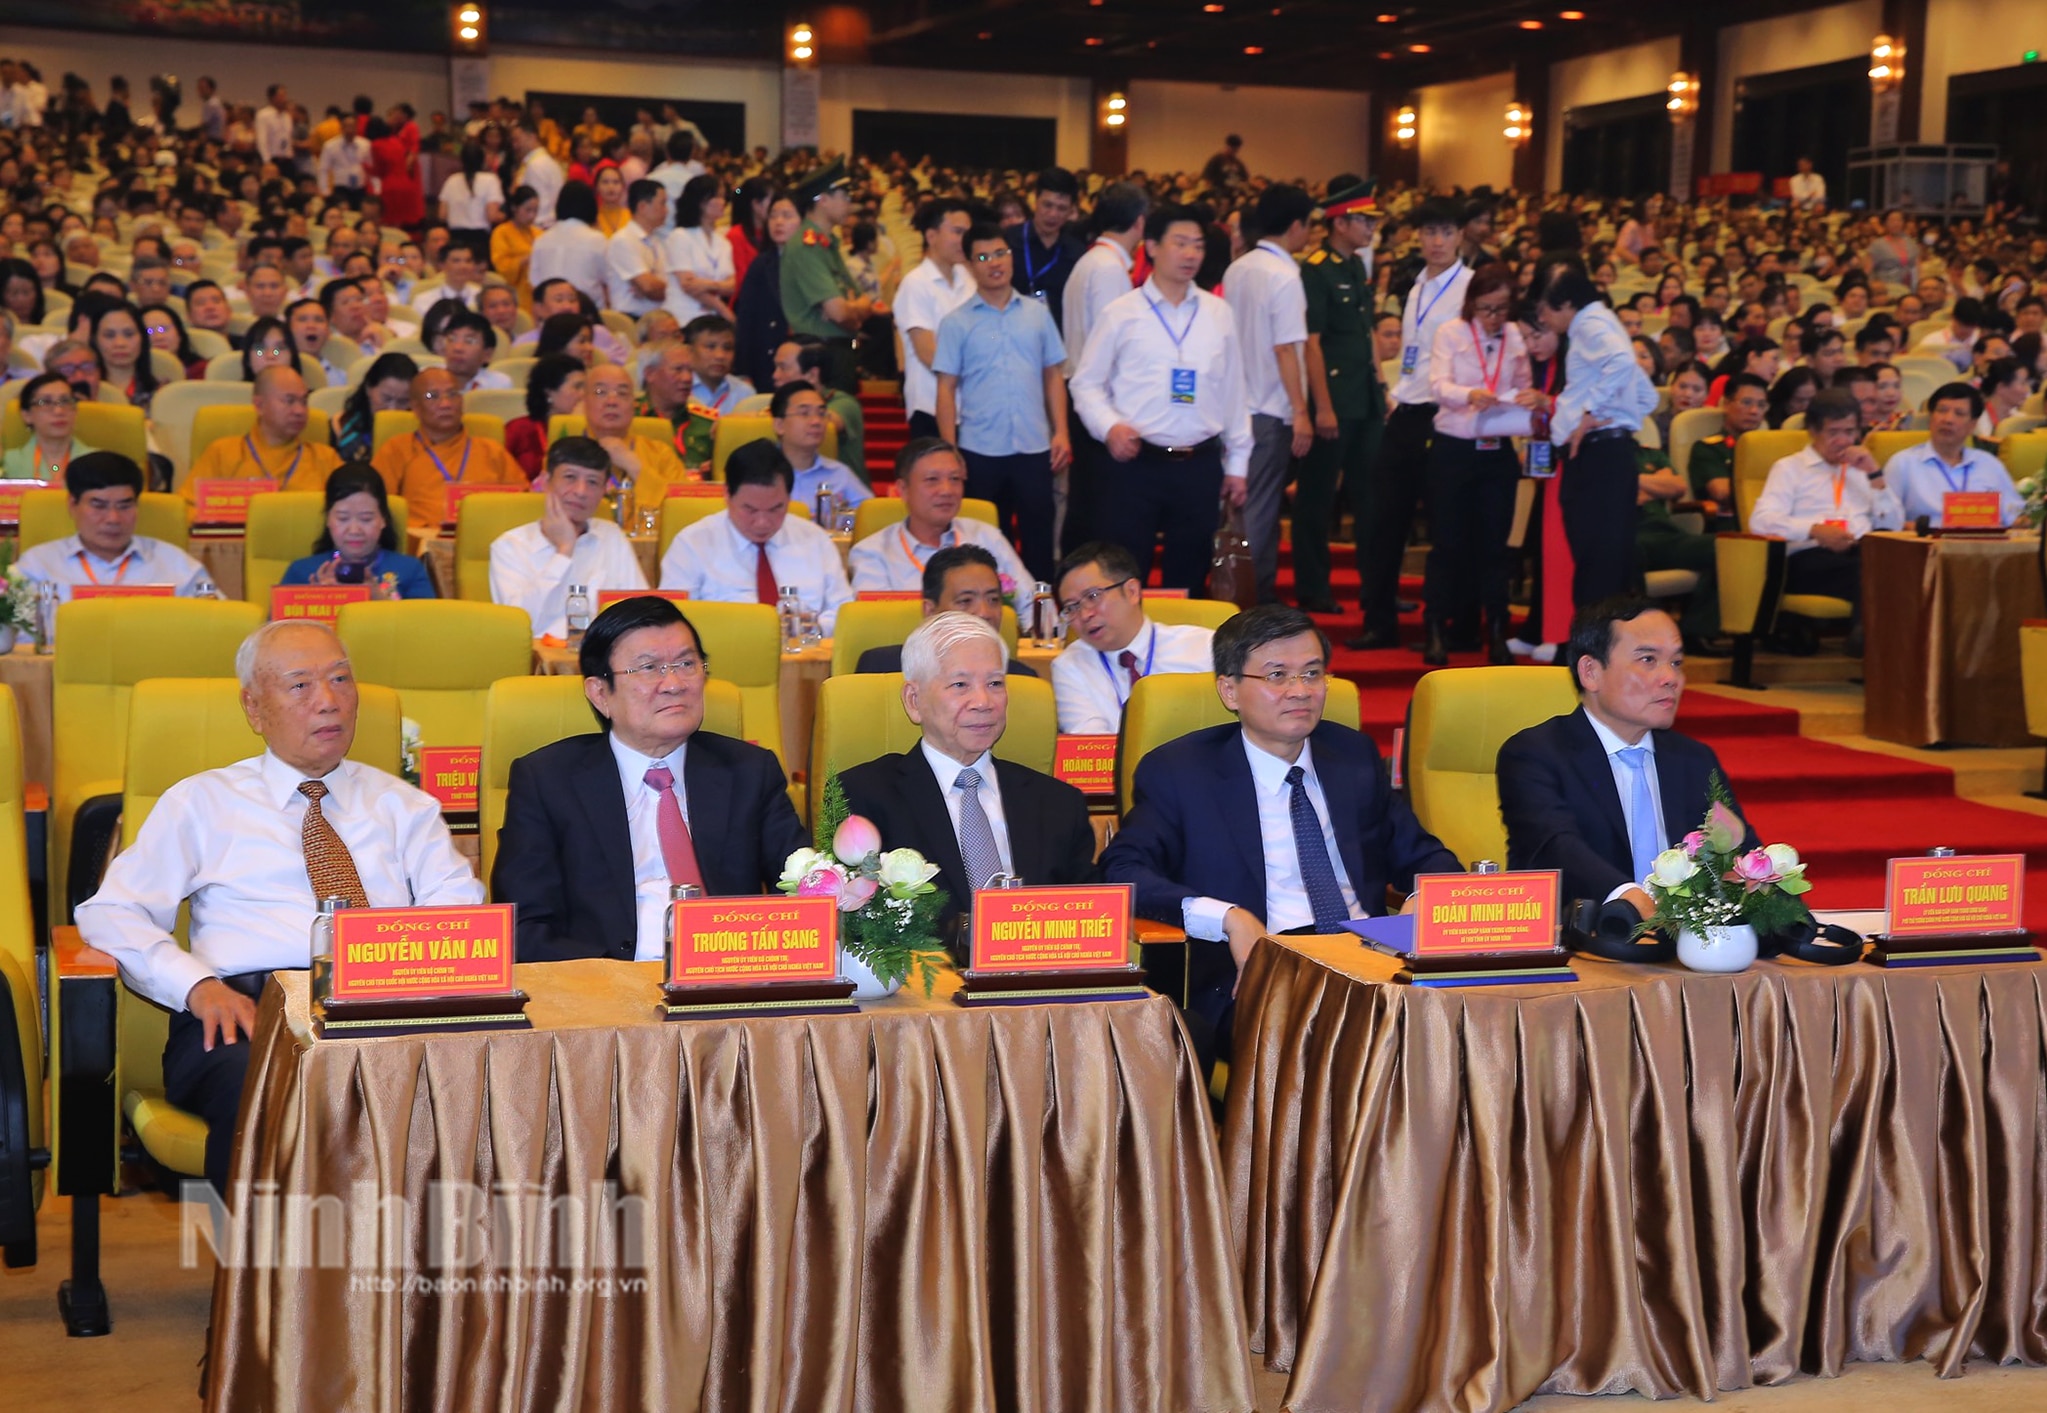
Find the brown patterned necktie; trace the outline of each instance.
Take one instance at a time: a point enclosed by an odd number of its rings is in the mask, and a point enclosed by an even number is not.
[[[369,904],[352,856],[331,823],[324,816],[320,800],[330,792],[324,783],[309,780],[299,783],[298,790],[309,801],[302,829],[302,844],[307,870],[317,905],[333,895],[345,898],[351,908],[366,908]]]

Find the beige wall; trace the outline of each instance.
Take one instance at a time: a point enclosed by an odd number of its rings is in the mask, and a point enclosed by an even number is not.
[[[1663,93],[1679,63],[1680,44],[1676,35],[1638,45],[1553,64],[1550,73],[1550,112],[1546,115],[1545,184],[1554,189],[1561,181],[1563,138],[1562,116],[1568,109]]]
[[[1513,154],[1502,136],[1505,109],[1515,98],[1511,73],[1502,73],[1472,80],[1423,88],[1418,106],[1420,177],[1424,185],[1474,187],[1487,184],[1499,190],[1511,184]]]
[[[2040,0],[1929,0],[1924,55],[1916,56],[1923,67],[1921,137],[1926,142],[1945,140],[1948,79],[1955,75],[2016,66],[2027,49],[2047,50],[2047,4]]]
[[[1849,4],[1731,27],[1720,32],[1718,48],[1719,73],[1712,114],[1716,170],[1726,170],[1731,162],[1735,83],[1740,78],[1834,62],[1868,54],[1872,40],[1882,27],[1882,0],[1856,0]]]
[[[1130,166],[1149,172],[1198,170],[1222,145],[1223,138],[1233,131],[1244,138],[1243,160],[1253,172],[1315,184],[1343,171],[1365,173],[1367,136],[1372,118],[1371,98],[1366,93],[1173,82],[1140,81],[1131,85]]]

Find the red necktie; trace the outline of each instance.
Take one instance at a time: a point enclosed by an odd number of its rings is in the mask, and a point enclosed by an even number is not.
[[[1142,678],[1144,674],[1140,667],[1139,662],[1133,651],[1126,649],[1118,655],[1118,662],[1128,673],[1133,684]]]
[[[657,813],[657,837],[671,884],[690,884],[702,887],[702,878],[692,839],[673,788],[674,782],[672,771],[664,765],[650,768],[643,777],[644,783],[658,792]]]
[[[773,605],[779,601],[779,586],[765,544],[759,544],[757,548],[757,598],[760,603]]]

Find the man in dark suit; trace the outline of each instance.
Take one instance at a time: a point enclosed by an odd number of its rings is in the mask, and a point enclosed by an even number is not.
[[[671,600],[639,596],[612,605],[592,622],[579,649],[585,691],[602,731],[553,743],[514,762],[493,878],[493,897],[517,905],[517,960],[546,961],[585,957],[648,960],[664,955],[663,918],[671,884],[698,883],[709,896],[755,895],[778,879],[788,854],[810,842],[788,798],[784,776],[771,751],[701,730],[709,664],[694,628]]]
[[[978,617],[1000,632],[1004,600],[998,563],[992,554],[978,545],[960,544],[938,550],[924,566],[921,589],[923,613],[926,619],[942,611],[964,612]],[[903,645],[897,644],[873,647],[863,651],[854,668],[857,673],[902,672]],[[1011,675],[1038,676],[1034,668],[1012,657],[1006,669]]]
[[[1410,890],[1416,874],[1462,871],[1457,859],[1418,823],[1404,798],[1391,792],[1374,742],[1351,728],[1325,720],[1328,641],[1305,612],[1287,605],[1264,605],[1233,618],[1214,634],[1215,691],[1240,722],[1197,731],[1147,753],[1136,773],[1133,806],[1101,860],[1108,881],[1134,883],[1139,914],[1185,927],[1189,937],[1189,1011],[1223,1031],[1238,972],[1258,938],[1270,932],[1334,932],[1347,920],[1383,913],[1388,884]],[[1227,949],[1200,946],[1198,942],[1227,942]]]
[[[1095,880],[1094,835],[1080,791],[1020,764],[991,756],[1006,727],[1007,693],[1004,646],[998,632],[977,616],[948,611],[924,620],[904,644],[904,709],[924,732],[920,744],[902,755],[885,756],[845,770],[840,776],[850,810],[875,822],[886,848],[912,847],[941,869],[937,881],[951,900],[940,926],[947,928],[970,907],[972,894],[998,872],[1022,878],[1029,885],[1072,885]]]
[[[1652,898],[1642,886],[1656,855],[1699,827],[1710,806],[1709,780],[1720,764],[1710,747],[1671,730],[1684,686],[1682,634],[1672,617],[1645,598],[1622,597],[1592,605],[1576,616],[1565,652],[1581,694],[1581,707],[1515,734],[1499,749],[1497,780],[1511,869],[1560,869],[1563,899],[1592,899],[1629,926],[1655,911]],[[1751,828],[1744,848],[1758,846]]]

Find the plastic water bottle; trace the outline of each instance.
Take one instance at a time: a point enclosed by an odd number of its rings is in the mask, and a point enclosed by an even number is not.
[[[796,653],[802,648],[802,609],[799,589],[793,585],[783,585],[779,587],[777,607],[782,643],[782,650],[786,653]]]
[[[1044,581],[1036,581],[1033,588],[1031,635],[1040,646],[1051,646],[1060,622],[1059,613],[1051,585]]]
[[[569,646],[579,646],[591,620],[592,604],[588,585],[570,584],[567,591],[565,610]]]
[[[54,649],[54,627],[60,600],[57,585],[44,581],[37,584],[33,631],[37,654],[50,655]]]
[[[202,573],[195,585],[193,597],[202,599],[219,600],[224,597],[209,575]]]
[[[333,895],[323,899],[313,922],[310,935],[311,994],[314,1001],[324,1004],[331,996],[335,918],[336,912],[349,906],[348,899],[339,895]]]

